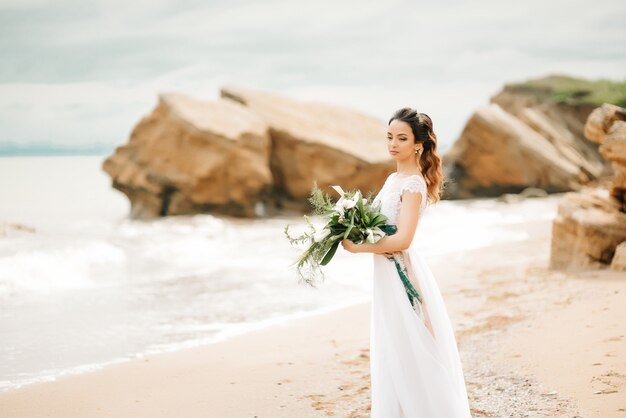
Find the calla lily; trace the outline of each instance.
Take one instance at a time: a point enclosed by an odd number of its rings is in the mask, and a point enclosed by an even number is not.
[[[366,242],[373,243],[375,243],[385,236],[385,234],[383,231],[376,227],[377,228],[369,229],[369,228],[365,231],[367,235],[366,240]]]
[[[341,204],[344,209],[349,209],[353,208],[356,204],[356,201],[352,199],[344,199]]]
[[[330,186],[336,191],[337,191],[342,198],[345,194],[345,193],[341,187],[342,186],[336,185],[332,185],[334,186]]]
[[[332,188],[340,195],[340,199],[336,202],[335,207],[337,209],[342,208],[340,209],[347,210],[353,208],[356,204],[361,198],[361,193],[357,190],[355,194],[352,199],[346,198],[345,195],[345,191],[338,185],[333,185]]]

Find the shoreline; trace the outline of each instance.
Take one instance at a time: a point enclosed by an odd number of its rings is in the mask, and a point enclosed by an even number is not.
[[[315,399],[333,394],[342,383],[349,380],[345,367],[338,367],[338,362],[348,365],[361,355],[367,355],[363,350],[369,343],[369,303],[360,303],[318,315],[313,315],[233,337],[223,342],[166,353],[150,355],[95,371],[62,378],[56,381],[34,384],[13,391],[0,393],[0,409],[13,417],[52,416],[167,416],[206,417],[209,412],[213,416],[294,416],[294,409],[304,416],[319,413],[319,406],[315,407]],[[335,387],[327,384],[329,379],[337,380]],[[128,383],[120,386],[120,379]]]
[[[97,372],[116,365],[143,359],[148,356],[170,353],[182,352],[189,349],[209,346],[226,342],[233,338],[255,332],[262,332],[270,327],[285,325],[296,320],[322,315],[358,305],[369,303],[369,299],[359,298],[340,304],[336,304],[308,311],[303,311],[282,315],[251,323],[238,323],[214,336],[196,340],[191,340],[175,344],[170,347],[162,349],[147,349],[141,352],[99,363],[84,364],[46,375],[37,376],[28,381],[4,389],[0,388],[0,395],[7,394],[34,385],[46,383],[53,383],[65,378],[81,375],[85,373]]]
[[[548,270],[551,221],[541,220],[509,228],[528,232],[528,240],[503,243],[441,257],[429,257],[429,264],[439,283],[457,338],[473,417],[535,416],[576,417],[626,417],[626,350],[622,347],[626,333],[625,274],[606,270],[567,272]],[[51,416],[56,417],[154,416],[289,417],[319,418],[329,416],[368,418],[370,404],[369,349],[370,303],[366,302],[296,319],[239,335],[218,343],[146,356],[99,370],[0,393],[0,409],[13,417]]]

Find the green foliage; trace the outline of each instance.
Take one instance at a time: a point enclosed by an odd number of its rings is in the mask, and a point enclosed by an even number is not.
[[[318,215],[325,215],[334,205],[330,197],[320,189],[318,187],[315,181],[309,198],[308,199],[313,208],[313,212]]]
[[[299,281],[315,287],[318,278],[325,279],[321,266],[326,265],[331,261],[342,239],[348,239],[358,244],[365,242],[375,242],[387,234],[393,233],[393,229],[386,225],[387,217],[380,212],[379,206],[373,205],[373,200],[371,192],[364,198],[359,190],[353,190],[346,192],[336,203],[314,183],[309,199],[313,209],[314,214],[322,216],[326,221],[326,225],[318,232],[308,216],[304,214],[304,219],[308,227],[306,231],[296,237],[289,235],[289,225],[284,226],[284,234],[293,246],[305,245],[306,247],[291,266],[295,266],[298,275]]]
[[[603,103],[609,103],[624,107],[626,104],[626,78],[622,81],[613,81],[604,79],[592,80],[581,79],[563,75],[552,75],[537,79],[533,79],[520,83],[512,83],[505,85],[505,88],[514,91],[520,91],[532,93],[539,101],[550,101],[572,105],[581,104],[590,104],[595,106],[599,106]]]

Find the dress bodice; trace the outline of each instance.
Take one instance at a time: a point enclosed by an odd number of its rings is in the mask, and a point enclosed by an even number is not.
[[[397,222],[401,206],[401,202],[400,197],[404,191],[422,193],[422,198],[419,217],[421,217],[428,204],[427,196],[427,188],[423,177],[419,175],[401,176],[394,172],[388,176],[383,186],[372,202],[376,204],[380,203],[381,212],[388,218],[388,224],[397,224]]]

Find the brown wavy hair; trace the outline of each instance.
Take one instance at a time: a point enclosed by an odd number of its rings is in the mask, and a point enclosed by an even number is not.
[[[410,126],[414,136],[414,144],[422,143],[423,149],[422,153],[418,157],[423,177],[426,181],[428,198],[431,204],[439,201],[443,192],[444,180],[443,176],[442,161],[437,149],[437,138],[434,132],[432,120],[427,114],[418,112],[414,109],[408,107],[404,107],[396,111],[390,119],[388,125],[394,120],[400,120],[405,122]]]

